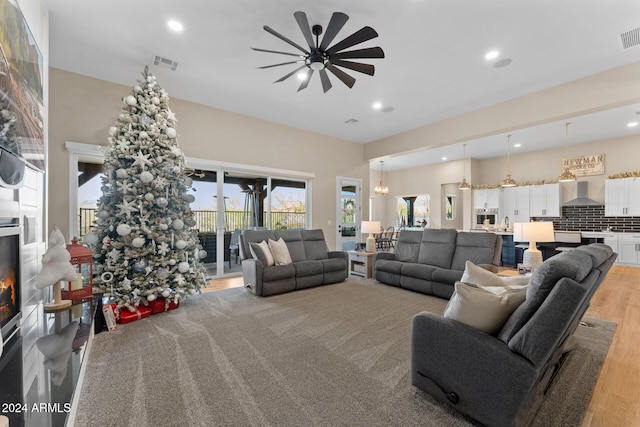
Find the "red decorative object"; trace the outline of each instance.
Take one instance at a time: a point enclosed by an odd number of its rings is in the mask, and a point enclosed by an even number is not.
[[[144,318],[149,317],[152,313],[152,308],[141,305],[133,312],[126,308],[120,309],[119,313],[117,318],[119,323],[124,324],[128,323]]]
[[[161,296],[155,300],[149,302],[149,305],[152,309],[152,314],[156,314],[171,310],[177,309],[179,306],[179,300],[176,304],[173,299],[169,300],[168,305],[166,299]]]
[[[73,305],[82,303],[90,300],[92,296],[93,262],[92,252],[87,248],[78,242],[77,237],[73,237],[71,244],[66,245],[67,250],[71,256],[70,264],[77,266],[78,277],[77,281],[69,282],[66,288],[61,291],[61,295],[62,299],[72,300]]]

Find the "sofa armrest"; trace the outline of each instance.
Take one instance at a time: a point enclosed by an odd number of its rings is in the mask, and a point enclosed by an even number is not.
[[[373,257],[373,260],[374,264],[379,259],[393,260],[395,259],[395,255],[394,253],[386,252],[376,252]]]
[[[264,265],[261,261],[257,259],[250,258],[242,260],[242,267],[244,286],[249,290],[256,295],[263,296],[263,281],[262,281]]]
[[[511,425],[537,378],[539,370],[523,357],[509,349],[506,344],[496,338],[453,320],[431,313],[425,312],[414,315],[411,334],[411,383],[438,399],[449,403],[457,409],[488,425]]]
[[[344,259],[348,266],[349,258],[348,253],[344,251],[329,251],[328,254],[329,259],[333,258]]]

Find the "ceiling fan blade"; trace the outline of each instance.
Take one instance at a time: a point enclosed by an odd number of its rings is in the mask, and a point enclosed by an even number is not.
[[[299,92],[307,87],[310,81],[314,71],[313,69],[309,69],[309,72],[307,73],[307,77],[303,80],[297,91]]]
[[[302,65],[302,66],[289,73],[286,75],[275,81],[274,82],[274,83],[281,82],[285,80],[298,72],[304,68],[306,68],[306,65]]]
[[[251,47],[251,49],[255,51],[271,53],[280,54],[304,58],[304,56],[299,54],[285,52],[270,50],[266,49],[256,48]]]
[[[309,49],[312,50],[316,47],[315,44],[308,21],[307,17],[305,13],[301,11],[294,12],[294,16],[309,46]]]
[[[374,74],[375,68],[373,65],[340,60],[334,60],[330,62],[332,65],[344,67],[352,70],[373,76]]]
[[[378,34],[372,27],[366,26],[326,50],[326,53],[330,54],[335,53],[355,45],[369,40],[374,38],[378,36]]]
[[[352,88],[355,83],[356,79],[341,70],[337,68],[333,65],[328,65],[327,68],[330,71],[337,77],[346,85],[350,88]]]
[[[306,54],[310,53],[305,49],[296,43],[292,41],[286,37],[282,35],[268,26],[264,25],[263,29],[273,35],[289,44],[298,49]]]
[[[373,47],[367,48],[354,50],[345,52],[341,52],[330,55],[330,58],[345,59],[362,58],[360,59],[375,58],[384,58],[384,51],[379,47]]]
[[[348,15],[341,12],[334,12],[328,25],[320,45],[319,48],[322,52],[328,47],[335,37],[349,19]]]
[[[280,63],[266,66],[256,67],[259,69],[266,69],[279,66],[293,64],[302,62],[304,61],[292,61],[288,62]]]
[[[331,89],[332,85],[327,74],[325,69],[321,69],[319,72],[322,85],[324,93]]]

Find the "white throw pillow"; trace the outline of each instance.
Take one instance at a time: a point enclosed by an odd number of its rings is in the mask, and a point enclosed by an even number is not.
[[[489,334],[494,335],[499,332],[509,317],[518,306],[524,302],[526,295],[526,286],[513,287],[497,286],[485,286],[460,282],[455,282],[455,290],[444,311],[444,317],[452,319]]]
[[[260,259],[260,256],[255,252],[254,247],[256,246],[262,251],[265,262],[265,267],[272,266],[275,264],[274,256],[273,256],[269,246],[267,242],[263,240],[264,241],[254,244],[250,244],[250,251],[253,259]]]
[[[517,287],[526,286],[530,280],[530,276],[522,276],[502,277],[475,264],[470,261],[466,261],[465,266],[465,270],[461,279],[460,280],[461,282],[485,286],[500,286]]]
[[[291,264],[292,260],[287,246],[285,241],[281,238],[277,241],[269,239],[268,244],[274,257],[276,265],[284,265]]]

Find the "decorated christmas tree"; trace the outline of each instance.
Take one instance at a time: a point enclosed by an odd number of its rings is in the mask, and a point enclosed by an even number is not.
[[[93,233],[85,236],[85,242],[92,246],[97,276],[94,282],[96,287],[119,306],[134,310],[138,306],[164,297],[167,304],[171,301],[176,303],[186,296],[196,293],[205,283],[205,268],[199,260],[207,255],[198,241],[193,215],[189,203],[194,201],[194,196],[186,193],[193,183],[184,173],[185,165],[184,155],[177,142],[176,117],[169,107],[169,97],[145,66],[143,78],[123,100],[123,107],[115,125],[109,129],[109,144],[105,157],[102,190]]]

